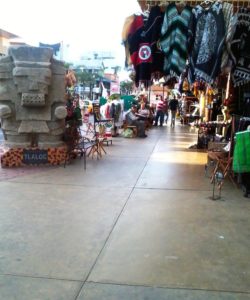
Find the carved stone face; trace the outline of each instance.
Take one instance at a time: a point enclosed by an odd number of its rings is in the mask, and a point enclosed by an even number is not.
[[[6,143],[12,147],[37,146],[46,147],[62,145],[62,135],[64,128],[64,119],[67,113],[64,101],[65,88],[64,84],[65,70],[63,63],[54,59],[52,49],[26,46],[10,47],[8,56],[0,59],[0,113],[3,118],[2,127],[4,131]]]
[[[45,106],[45,97],[48,93],[48,87],[51,83],[51,71],[49,68],[45,68],[41,67],[41,68],[36,67],[32,68],[22,67],[15,67],[13,70],[13,76],[14,82],[17,87],[18,94],[21,94],[21,105],[30,107]]]
[[[13,59],[14,67],[12,72],[13,80],[16,90],[16,98],[15,102],[16,108],[16,116],[17,120],[45,120],[49,121],[51,118],[51,99],[48,98],[49,90],[49,86],[51,85],[52,81],[51,60],[54,52],[50,49],[31,47],[21,47],[19,48],[11,48],[10,53]]]

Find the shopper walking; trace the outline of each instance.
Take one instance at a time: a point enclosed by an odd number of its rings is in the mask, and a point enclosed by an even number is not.
[[[179,108],[179,104],[178,99],[177,101],[175,94],[172,99],[169,102],[169,108],[171,112],[171,124],[170,122],[171,127],[175,127],[175,124],[176,114]]]
[[[154,126],[158,126],[158,121],[160,121],[160,126],[163,126],[164,121],[165,109],[165,102],[162,97],[163,96],[157,96],[157,100],[158,100],[156,107],[156,114]]]

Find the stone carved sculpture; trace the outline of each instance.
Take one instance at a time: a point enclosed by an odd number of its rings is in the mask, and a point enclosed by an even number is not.
[[[58,61],[53,58],[53,50],[49,48],[44,48],[24,46],[10,48],[7,56],[0,59],[0,117],[6,146],[13,148],[18,148],[37,147],[41,148],[56,147],[63,145],[62,138],[65,126],[65,118],[67,113],[64,100],[65,90],[65,69],[62,62]]]

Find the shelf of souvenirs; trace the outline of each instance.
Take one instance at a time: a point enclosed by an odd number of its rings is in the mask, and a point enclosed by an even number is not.
[[[196,124],[196,127],[203,128],[208,128],[213,129],[225,127],[229,126],[231,124],[231,120],[227,120],[229,121],[213,121],[201,122]]]
[[[227,120],[207,121],[202,121],[195,124],[195,125],[197,128],[206,129],[206,128],[211,129],[216,129],[230,126],[232,123],[232,119]],[[248,117],[238,116],[237,129],[237,131],[243,131],[247,129],[247,126],[250,126],[250,117]]]

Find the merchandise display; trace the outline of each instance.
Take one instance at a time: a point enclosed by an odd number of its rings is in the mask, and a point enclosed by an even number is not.
[[[245,131],[242,126],[244,117],[246,121],[250,116],[250,62],[249,58],[250,40],[249,32],[250,20],[250,1],[229,1],[213,0],[197,1],[193,0],[181,1],[151,1],[138,1],[142,9],[142,13],[129,16],[124,23],[123,35],[127,64],[133,69],[135,87],[139,90],[150,91],[155,82],[160,82],[167,90],[164,100],[168,102],[168,109],[173,98],[177,98],[179,104],[178,113],[182,125],[191,125],[198,129],[197,148],[207,149],[210,142],[230,142],[230,149],[228,157],[217,161],[217,172],[220,168],[224,177],[234,178],[239,170],[235,164],[233,170],[233,153],[237,158],[237,164],[248,158],[250,150],[246,147],[239,146],[241,139],[235,135]],[[243,145],[249,145],[249,136],[247,132]],[[179,95],[170,94],[173,89],[178,90]],[[243,151],[236,150],[245,148]],[[221,188],[224,178],[220,184]]]

